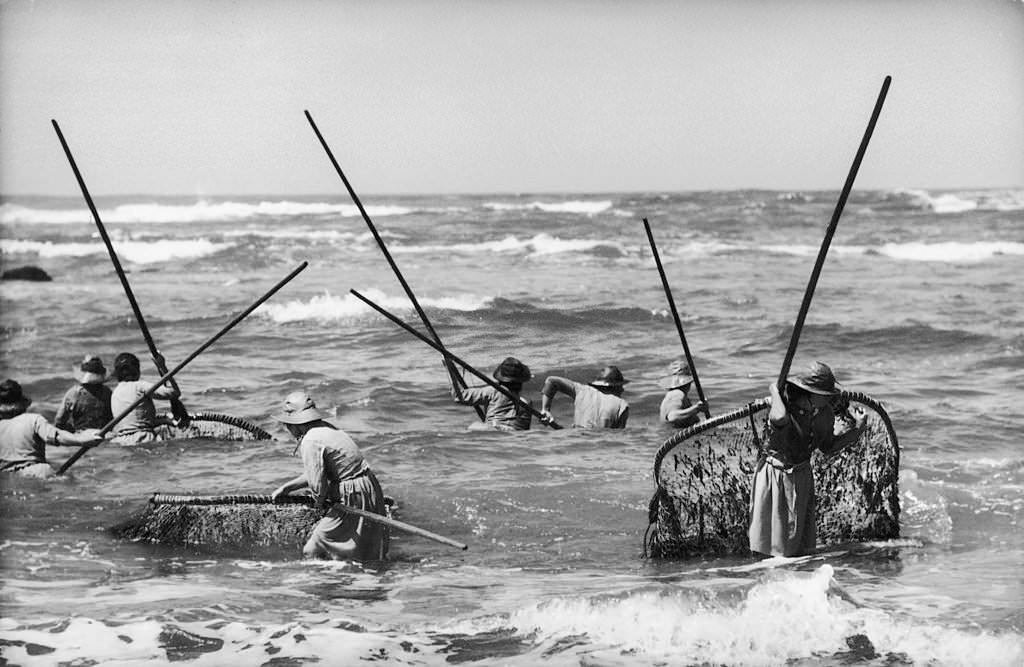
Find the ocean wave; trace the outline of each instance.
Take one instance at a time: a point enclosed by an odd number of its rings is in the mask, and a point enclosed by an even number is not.
[[[329,322],[351,320],[377,314],[374,310],[352,294],[340,296],[326,293],[314,296],[307,300],[293,300],[283,303],[266,303],[255,312],[277,323],[287,323],[304,321]],[[475,311],[484,308],[491,302],[491,298],[468,295],[433,298],[418,296],[417,300],[422,307],[458,311]],[[375,303],[395,315],[404,318],[416,312],[406,296],[390,296],[377,289],[367,289],[359,291]]]
[[[586,215],[594,215],[606,212],[613,206],[612,200],[570,200],[572,201],[556,202],[551,203],[538,201],[526,203],[485,202],[482,207],[495,211],[539,211],[549,213],[572,213]]]
[[[233,247],[231,243],[215,243],[205,239],[179,240],[164,239],[150,242],[138,241],[122,241],[117,244],[116,251],[120,259],[137,264],[146,264],[185,259],[193,259],[210,256]],[[107,253],[105,246],[99,243],[57,243],[46,241],[0,240],[0,251],[3,255],[34,254],[43,258],[68,257],[82,257]]]
[[[463,243],[448,245],[419,245],[405,246],[397,245],[391,248],[392,254],[443,253],[524,253],[530,256],[541,256],[568,253],[584,253],[621,256],[628,253],[618,242],[596,239],[561,239],[542,232],[528,239],[520,239],[513,235],[509,235],[499,240],[474,243]]]
[[[145,203],[131,203],[100,210],[100,218],[107,223],[167,223],[228,222],[253,219],[316,216],[320,217],[334,215],[342,217],[353,217],[362,215],[354,204],[341,204],[322,202],[297,202],[284,200],[275,202],[265,201],[254,203],[232,201],[216,202],[201,201],[191,204]],[[5,203],[0,206],[0,224],[54,224],[91,223],[93,219],[88,208],[35,208],[17,204]],[[405,206],[393,205],[365,206],[368,214],[374,217],[400,216],[412,213],[415,209]]]
[[[934,194],[926,190],[916,189],[897,189],[886,194],[886,198],[904,201],[910,207],[933,212],[937,214],[954,214],[980,210],[1007,212],[1024,210],[1024,190],[966,190]]]
[[[1024,255],[1024,243],[1004,241],[994,241],[962,242],[951,241],[932,243],[917,242],[901,243],[887,243],[875,249],[877,253],[893,259],[917,261],[962,262],[980,262],[998,255]]]

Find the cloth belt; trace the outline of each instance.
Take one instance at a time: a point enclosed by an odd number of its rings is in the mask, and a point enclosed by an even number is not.
[[[795,464],[784,461],[771,454],[767,454],[764,458],[764,462],[776,469],[785,472],[790,473],[810,466],[810,459]]]

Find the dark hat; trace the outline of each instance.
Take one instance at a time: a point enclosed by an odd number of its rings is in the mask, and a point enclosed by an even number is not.
[[[7,379],[0,383],[0,418],[8,418],[16,416],[24,412],[31,403],[31,399],[23,394],[21,385],[17,382],[11,379]]]
[[[829,366],[821,362],[814,361],[803,374],[793,378],[787,378],[788,382],[810,393],[832,396],[839,393],[833,372]]]
[[[625,379],[617,366],[609,365],[604,368],[599,376],[590,382],[590,385],[600,387],[615,387],[622,386],[630,381]]]
[[[84,359],[79,366],[75,374],[78,381],[83,384],[101,384],[106,378],[106,370],[99,356],[86,355]]]
[[[282,413],[275,415],[275,419],[286,424],[304,424],[319,420],[323,418],[311,397],[305,391],[297,391],[285,396]]]
[[[493,372],[493,377],[500,382],[507,382],[524,383],[531,379],[532,375],[528,367],[516,358],[512,357],[506,357]]]
[[[686,361],[681,359],[677,359],[670,364],[667,370],[667,374],[659,378],[659,383],[663,388],[668,389],[681,388],[692,383],[692,373]]]

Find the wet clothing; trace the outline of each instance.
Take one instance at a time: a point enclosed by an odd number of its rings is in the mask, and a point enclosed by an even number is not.
[[[751,551],[785,557],[804,555],[813,551],[816,545],[815,487],[810,460],[813,449],[820,448],[827,451],[831,448],[833,432],[833,412],[825,410],[815,418],[801,416],[797,418],[788,413],[783,424],[769,422],[768,437],[764,455],[760,459],[752,483],[748,535]]]
[[[46,444],[55,445],[60,444],[58,430],[41,415],[33,413],[24,413],[11,418],[0,420],[0,471],[19,472],[40,464],[50,467],[46,462]]]
[[[579,428],[603,428],[620,429],[625,427],[628,419],[628,403],[623,399],[612,394],[607,394],[592,386],[576,382],[571,382],[575,392],[574,407],[574,421],[573,426]]]
[[[666,394],[661,402],[659,411],[661,422],[666,422],[678,428],[685,428],[696,424],[700,422],[700,418],[697,413],[685,418],[673,421],[669,419],[669,414],[673,411],[689,408],[693,405],[687,396],[686,392],[676,389],[670,389]]]
[[[113,419],[111,408],[111,389],[102,384],[91,383],[87,384],[76,384],[67,391],[57,412],[54,423],[58,428],[69,431],[74,432],[90,428],[100,429]]]
[[[524,405],[515,402],[503,393],[489,386],[469,387],[460,390],[462,399],[455,398],[456,402],[466,405],[479,406],[485,408],[485,416],[484,423],[493,428],[501,430],[517,431],[530,429],[532,417],[532,413]],[[527,404],[532,406],[532,401],[521,399]]]
[[[157,417],[153,398],[168,400],[177,396],[172,388],[163,386],[133,409],[134,410],[113,428],[112,440],[118,444],[133,445],[167,438],[172,435],[167,427],[162,428]],[[113,390],[111,396],[111,411],[115,416],[119,415],[136,401],[152,387],[152,383],[140,380],[119,382]]]
[[[304,552],[314,557],[362,561],[383,560],[386,555],[389,534],[385,526],[346,512],[338,503],[385,515],[384,495],[377,479],[363,457],[359,448],[345,432],[332,426],[312,428],[301,438],[300,449],[306,479],[318,505],[329,507],[327,513],[315,526],[306,543]]]

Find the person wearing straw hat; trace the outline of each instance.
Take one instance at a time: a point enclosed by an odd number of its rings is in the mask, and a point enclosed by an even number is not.
[[[693,380],[691,370],[684,359],[677,359],[670,364],[667,374],[659,379],[659,384],[667,391],[660,405],[659,413],[661,422],[681,429],[697,424],[700,420],[699,414],[704,408],[704,402],[692,403],[687,395]]]
[[[469,429],[491,428],[496,430],[511,431],[529,430],[531,426],[532,413],[527,406],[532,406],[532,401],[520,397],[522,387],[532,376],[528,367],[515,357],[506,357],[495,369],[492,374],[495,380],[515,398],[511,397],[488,385],[474,386],[458,389],[452,384],[451,391],[454,402],[464,405],[479,406],[485,410],[484,422],[473,422]]]
[[[625,427],[629,416],[629,403],[621,397],[624,390],[624,385],[628,383],[617,366],[609,365],[602,369],[601,373],[587,385],[557,376],[546,377],[541,393],[541,412],[546,420],[553,420],[550,410],[554,395],[559,392],[574,398],[574,419],[573,426],[579,428],[601,428],[620,429]]]
[[[0,472],[13,473],[21,476],[42,478],[54,476],[55,472],[46,459],[46,445],[93,446],[104,440],[98,429],[87,429],[76,433],[54,427],[40,414],[25,412],[32,402],[30,398],[24,395],[21,385],[11,378],[0,383]]]
[[[388,543],[388,531],[383,525],[345,511],[345,505],[382,515],[386,515],[385,498],[378,480],[356,443],[342,430],[325,420],[311,397],[305,391],[295,391],[285,397],[282,412],[275,416],[298,441],[296,448],[302,459],[304,473],[272,491],[272,499],[304,489],[309,489],[318,509],[326,509],[326,513],[313,529],[303,548],[305,558],[320,558],[337,560],[380,561],[385,560]]]
[[[753,478],[750,503],[750,522],[748,532],[750,550],[756,554],[789,557],[810,554],[816,547],[815,492],[813,474],[810,462],[812,451],[816,448],[829,456],[858,440],[865,427],[866,417],[862,411],[850,412],[852,420],[836,419],[835,405],[840,393],[832,369],[825,364],[815,361],[803,374],[787,379],[783,394],[775,382],[769,387],[771,406],[768,418],[768,439]]]
[[[135,407],[132,412],[115,426],[112,441],[118,444],[130,446],[172,438],[172,418],[162,416],[158,417],[153,399],[170,400],[180,397],[180,393],[173,383],[159,388],[148,398]],[[111,394],[111,411],[119,415],[153,387],[152,383],[140,379],[141,374],[139,359],[133,353],[123,352],[116,357],[114,363],[114,374],[118,382]]]
[[[103,384],[108,374],[99,356],[86,355],[84,359],[74,370],[78,383],[67,390],[55,418],[55,426],[63,430],[78,431],[88,428],[101,428],[113,419],[111,407],[111,390]]]

